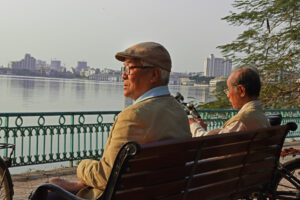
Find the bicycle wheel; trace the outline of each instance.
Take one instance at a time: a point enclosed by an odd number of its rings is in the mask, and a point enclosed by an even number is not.
[[[275,197],[277,197],[273,199],[300,199],[300,159],[298,158],[299,159],[294,159],[283,164],[283,169],[279,169],[278,172],[275,177],[273,184],[272,183],[275,193]]]
[[[12,183],[11,176],[7,167],[3,159],[0,156],[0,199],[8,200],[12,200],[13,193],[13,187]]]

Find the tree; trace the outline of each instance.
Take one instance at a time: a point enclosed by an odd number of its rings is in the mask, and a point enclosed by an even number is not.
[[[223,82],[219,82],[216,86],[216,90],[215,88],[214,93],[217,99],[215,101],[209,102],[205,104],[201,105],[197,105],[197,109],[228,109],[232,108],[232,106],[224,92],[224,88],[225,90],[227,88],[226,81],[221,81]]]
[[[231,58],[235,66],[256,66],[260,73],[262,82],[262,89],[260,98],[266,108],[299,108],[300,104],[299,98],[300,94],[300,69],[299,65],[300,61],[300,0],[235,0],[232,6],[241,12],[232,12],[227,16],[222,19],[235,26],[244,26],[248,29],[242,32],[233,42],[225,45],[219,46],[225,56]]]

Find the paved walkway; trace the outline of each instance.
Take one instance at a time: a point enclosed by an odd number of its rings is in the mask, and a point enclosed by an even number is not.
[[[48,182],[50,178],[55,177],[61,177],[65,178],[69,180],[76,180],[76,168],[74,167],[72,168],[62,168],[49,171],[38,171],[27,173],[12,176],[14,188],[14,200],[23,200],[28,199],[28,197],[31,191],[36,188],[40,184]]]
[[[76,168],[74,167],[72,168],[63,168],[57,169],[50,171],[39,171],[21,174],[12,176],[13,180],[14,188],[14,200],[22,200],[27,199],[31,191],[37,187],[39,185],[46,182],[52,177],[61,177],[65,178],[69,180],[76,180]],[[299,148],[300,150],[300,141],[292,141],[294,142],[285,143],[284,147],[288,147]],[[291,155],[290,157],[286,157],[282,162],[285,162],[291,159],[292,159]]]

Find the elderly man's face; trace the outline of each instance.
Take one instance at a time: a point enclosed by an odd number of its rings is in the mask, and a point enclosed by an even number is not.
[[[237,75],[238,77],[238,73],[233,72],[229,77],[227,81],[228,92],[227,97],[228,97],[230,102],[231,102],[233,108],[236,109],[241,109],[244,104],[244,103],[243,99],[244,95],[243,91],[241,89],[242,85],[232,85],[233,79],[234,81]]]
[[[126,59],[124,63],[124,66],[128,66],[130,70],[129,75],[124,74],[123,72],[122,77],[124,80],[124,86],[123,88],[124,92],[124,96],[131,98],[135,100],[141,96],[144,93],[150,89],[151,89],[151,84],[150,82],[152,74],[149,71],[153,69],[133,68],[131,67],[137,66],[141,66],[142,64],[141,62],[135,59]]]

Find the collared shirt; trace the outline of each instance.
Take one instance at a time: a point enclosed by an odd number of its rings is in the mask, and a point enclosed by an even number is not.
[[[230,124],[222,129],[214,129],[208,132],[204,130],[202,126],[196,122],[192,123],[190,126],[191,132],[193,137],[205,136],[208,135],[225,133],[234,132],[244,131],[246,130],[246,126],[241,121],[237,121]],[[255,107],[259,107],[261,106],[261,102],[258,100],[253,100],[255,101],[251,101],[243,105],[243,106],[239,111],[238,113],[242,112],[251,106]]]
[[[160,87],[156,87],[149,90],[140,96],[134,103],[135,104],[139,102],[143,101],[147,99],[159,96],[167,95],[170,94],[168,87],[169,86],[158,86]]]

